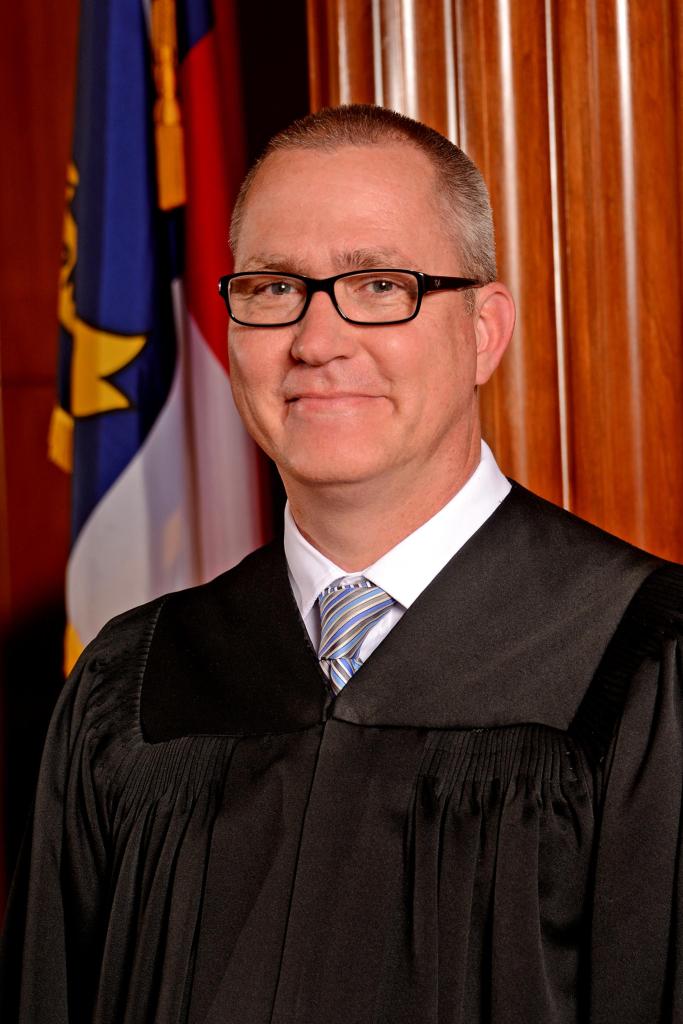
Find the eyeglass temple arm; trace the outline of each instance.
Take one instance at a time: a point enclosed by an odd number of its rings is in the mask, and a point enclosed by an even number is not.
[[[471,288],[483,287],[485,283],[476,279],[459,277],[441,276],[433,276],[426,274],[422,274],[424,293],[441,290],[457,290]]]

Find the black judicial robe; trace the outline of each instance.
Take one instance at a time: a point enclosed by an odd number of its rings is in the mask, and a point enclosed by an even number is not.
[[[109,625],[83,655],[56,711],[44,755],[32,832],[15,884],[5,937],[3,1023],[164,1022],[259,1024],[522,1024],[650,1024],[683,1020],[680,814],[683,795],[683,720],[681,699],[683,570],[645,555],[514,486],[509,497],[437,577],[334,702],[330,699],[290,591],[282,547],[268,546],[213,582],[126,613]]]

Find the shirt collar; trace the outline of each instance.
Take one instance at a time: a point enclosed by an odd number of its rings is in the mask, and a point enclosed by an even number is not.
[[[310,544],[298,530],[287,502],[284,517],[284,547],[293,593],[302,618],[306,619],[322,590],[338,579],[352,579],[363,575],[387,592],[404,608],[408,608],[448,562],[490,516],[511,490],[511,485],[501,472],[489,447],[482,440],[481,459],[476,469],[464,485],[443,508],[374,563],[361,572],[348,574]]]

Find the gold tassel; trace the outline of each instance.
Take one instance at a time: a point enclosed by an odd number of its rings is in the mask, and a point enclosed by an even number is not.
[[[175,0],[152,0],[151,11],[151,36],[154,66],[154,75],[157,97],[154,106],[155,140],[156,144],[158,197],[159,207],[163,210],[169,210],[184,204],[186,200],[185,172],[181,110],[177,96],[177,34]]]
[[[53,410],[50,421],[48,433],[48,457],[53,463],[66,472],[72,472],[73,466],[73,438],[74,424],[73,417],[60,406],[56,406]]]
[[[84,647],[75,629],[71,623],[67,623],[64,638],[64,658],[63,662],[64,674],[68,676],[83,651]]]

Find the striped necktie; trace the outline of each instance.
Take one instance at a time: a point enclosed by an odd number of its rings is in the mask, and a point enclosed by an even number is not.
[[[321,636],[319,648],[319,658],[323,669],[328,676],[331,691],[335,697],[362,664],[359,652],[366,635],[372,627],[390,608],[395,602],[392,597],[363,577],[347,585],[338,580],[322,591],[318,598],[321,621]]]

